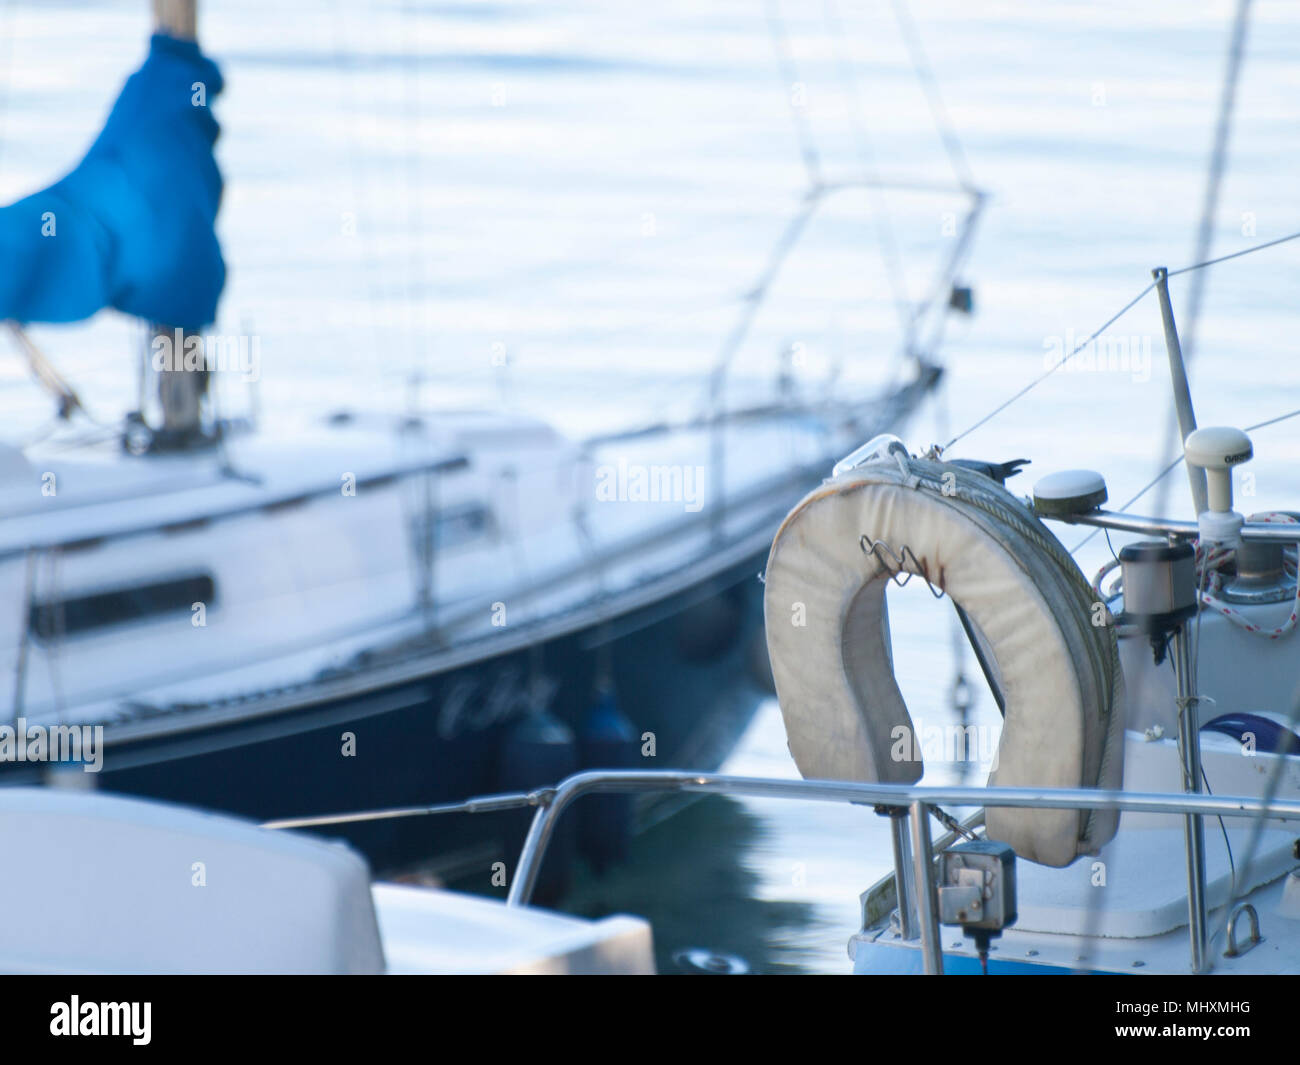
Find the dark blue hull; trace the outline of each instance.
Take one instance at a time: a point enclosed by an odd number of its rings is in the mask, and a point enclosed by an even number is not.
[[[446,802],[526,786],[554,783],[559,775],[542,758],[530,780],[520,778],[517,756],[508,767],[502,752],[530,706],[529,686],[540,679],[550,686],[549,713],[577,733],[596,699],[598,674],[612,678],[615,702],[636,738],[631,755],[647,768],[715,769],[734,746],[765,694],[760,555],[668,599],[529,647],[341,700],[304,696],[303,704],[235,724],[174,731],[166,736],[114,742],[111,735],[96,785],[109,790],[228,812],[259,820]],[[454,815],[373,822],[329,829],[364,853],[378,872],[419,865],[461,880],[483,877],[485,889],[497,861],[512,871],[526,818],[518,814]],[[8,780],[25,769],[7,762]]]

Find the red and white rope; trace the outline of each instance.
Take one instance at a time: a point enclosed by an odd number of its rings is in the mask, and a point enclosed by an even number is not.
[[[1297,592],[1287,619],[1278,627],[1268,630],[1248,620],[1242,612],[1218,597],[1224,586],[1224,572],[1235,560],[1235,550],[1215,545],[1207,549],[1197,540],[1195,560],[1198,592],[1201,605],[1216,611],[1245,631],[1263,635],[1270,639],[1278,639],[1294,629],[1300,616],[1300,581],[1297,581]],[[1102,566],[1092,580],[1092,587],[1101,599],[1108,599],[1120,590],[1117,582],[1108,592],[1101,589],[1104,579],[1120,565],[1118,559],[1111,559]],[[1251,522],[1296,524],[1300,519],[1282,512],[1267,512],[1252,515],[1247,519]],[[1288,546],[1285,553],[1285,572],[1292,578],[1297,577],[1297,552],[1295,546]]]
[[[1214,546],[1206,550],[1198,540],[1196,547],[1196,559],[1198,586],[1201,604],[1220,613],[1235,625],[1245,631],[1262,635],[1270,639],[1278,639],[1294,629],[1300,616],[1300,581],[1297,582],[1297,593],[1286,621],[1270,631],[1248,620],[1241,612],[1217,597],[1224,585],[1223,571],[1235,558],[1235,550]],[[1249,516],[1249,522],[1296,524],[1297,518],[1281,512],[1268,512]],[[1297,558],[1295,548],[1288,546],[1285,556],[1285,570],[1289,576],[1295,577],[1297,572]]]

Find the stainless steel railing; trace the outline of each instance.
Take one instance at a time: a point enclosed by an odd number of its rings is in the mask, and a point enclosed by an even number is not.
[[[576,800],[587,794],[603,792],[638,793],[669,791],[861,804],[906,811],[910,836],[910,869],[898,868],[896,847],[895,879],[900,888],[900,914],[916,910],[921,951],[926,974],[943,973],[930,819],[932,807],[976,807],[1115,810],[1121,813],[1149,813],[1300,820],[1300,800],[1270,801],[1255,797],[1068,789],[957,786],[934,787],[814,780],[773,779],[673,771],[596,770],[574,774],[553,787],[530,792],[485,796],[456,803],[273,821],[262,826],[276,829],[307,828],[405,817],[498,811],[529,806],[538,808],[524,842],[506,904],[527,907],[535,889],[543,859],[560,817]]]
[[[1141,516],[1098,509],[1084,513],[1056,516],[1052,519],[1068,524],[1091,526],[1096,528],[1139,533],[1145,535],[1194,539],[1199,536],[1199,528],[1196,521]],[[1241,529],[1242,538],[1247,541],[1292,544],[1300,540],[1300,524],[1271,524],[1259,522],[1246,522]]]

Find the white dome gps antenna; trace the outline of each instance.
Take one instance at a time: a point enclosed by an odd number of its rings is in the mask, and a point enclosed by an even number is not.
[[[1240,543],[1244,517],[1233,509],[1232,469],[1253,457],[1252,442],[1245,432],[1231,427],[1208,427],[1195,430],[1187,436],[1184,445],[1185,460],[1189,466],[1203,469],[1207,480],[1207,508],[1197,516],[1201,540],[1234,545]]]
[[[1201,540],[1233,546],[1240,545],[1244,518],[1232,509],[1231,469],[1254,456],[1251,441],[1245,433],[1235,428],[1217,427],[1198,429],[1187,379],[1185,366],[1168,291],[1168,271],[1162,266],[1152,270],[1161,312],[1170,367],[1173,395],[1181,436],[1184,441],[1184,456]]]

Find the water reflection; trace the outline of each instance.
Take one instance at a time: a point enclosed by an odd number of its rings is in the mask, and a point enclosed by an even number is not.
[[[598,877],[584,869],[578,873],[562,907],[572,913],[593,917],[622,912],[648,918],[654,931],[656,962],[660,973],[680,973],[687,969],[675,956],[694,949],[739,957],[752,973],[774,974],[809,971],[803,948],[816,921],[816,909],[812,903],[764,897],[760,876],[744,858],[761,846],[770,833],[763,820],[740,803],[722,796],[707,796],[635,838],[626,863]]]

